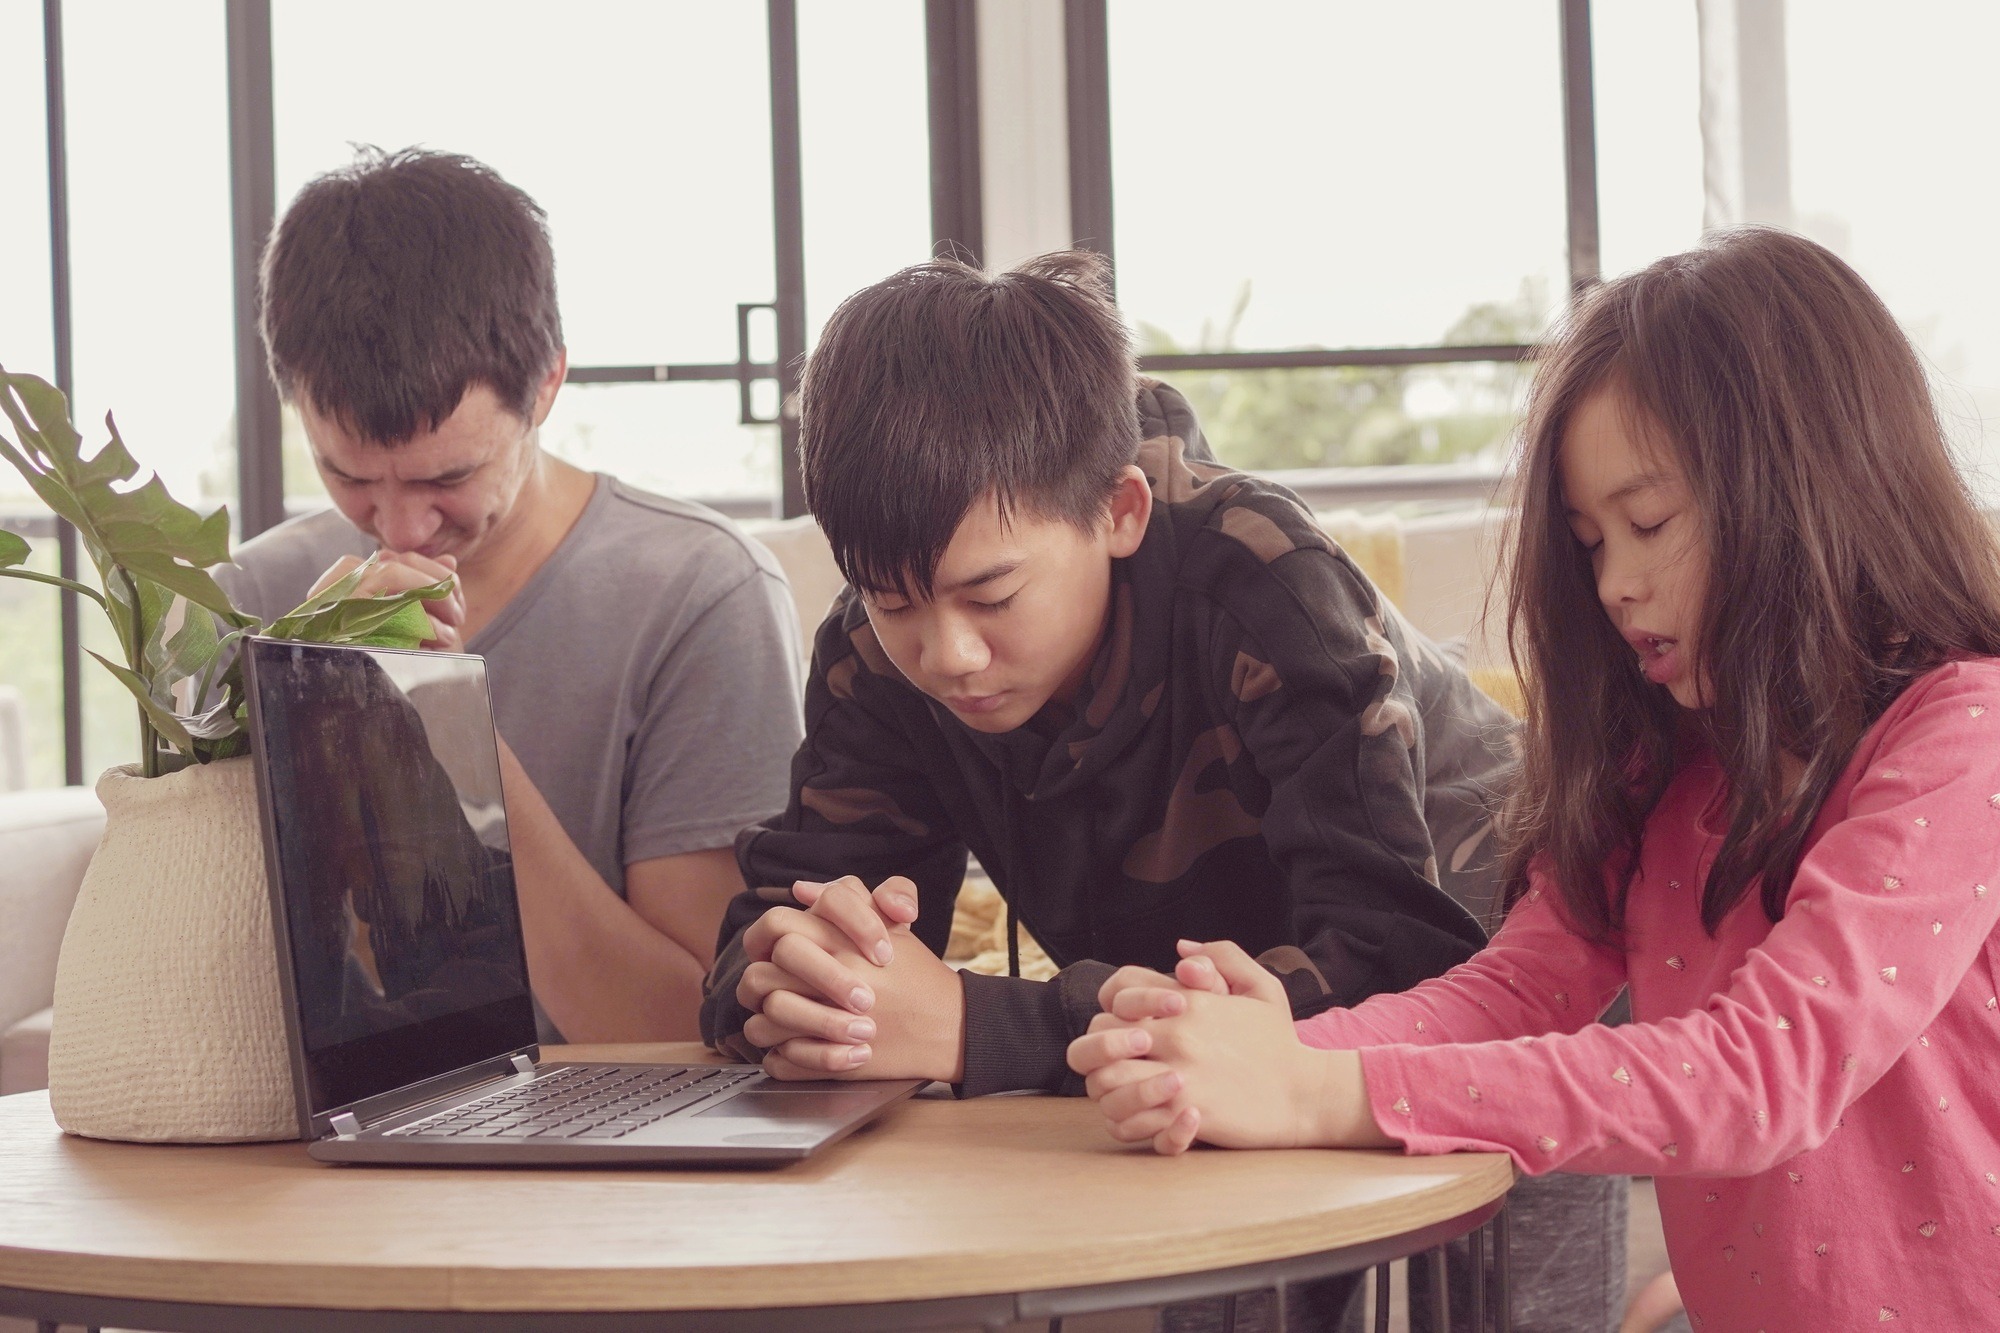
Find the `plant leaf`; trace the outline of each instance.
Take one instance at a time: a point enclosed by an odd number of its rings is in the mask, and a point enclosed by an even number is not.
[[[10,568],[24,564],[31,555],[31,549],[26,540],[17,534],[0,528],[0,568]]]
[[[128,668],[113,662],[92,650],[86,649],[89,654],[103,665],[133,693],[153,726],[163,740],[191,756],[194,752],[193,740],[180,718],[171,710],[153,699],[144,678]]]
[[[375,629],[350,640],[354,644],[368,646],[414,649],[432,637],[433,627],[428,616],[417,601],[407,601],[400,606]]]

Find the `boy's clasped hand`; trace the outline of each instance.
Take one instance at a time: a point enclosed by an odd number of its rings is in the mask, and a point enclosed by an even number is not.
[[[1380,1133],[1370,1112],[1358,1053],[1307,1048],[1295,1034],[1289,1001],[1280,981],[1233,942],[1198,943],[1183,940],[1173,978],[1141,967],[1121,967],[1099,990],[1102,1012],[1068,1050],[1068,1064],[1085,1078],[1087,1093],[1105,1114],[1113,1137],[1129,1144],[1150,1140],[1156,1151],[1172,1156],[1198,1141],[1233,1148],[1389,1146],[1394,1142]]]
[[[957,975],[911,931],[919,912],[916,886],[906,877],[889,877],[872,892],[852,876],[828,883],[799,882],[790,894],[803,908],[780,906],[768,910],[744,932],[744,950],[749,962],[736,989],[736,998],[752,1015],[742,1028],[745,1039],[766,1051],[764,1068],[778,1078],[923,1078],[956,1083],[962,1076],[964,1001]]]

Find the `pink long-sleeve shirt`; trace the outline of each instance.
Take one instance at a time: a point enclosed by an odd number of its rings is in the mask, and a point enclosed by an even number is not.
[[[1817,821],[1779,923],[1769,922],[1753,889],[1710,938],[1700,923],[1701,890],[1724,831],[1722,773],[1709,761],[1679,773],[1649,821],[1621,947],[1592,944],[1566,927],[1551,886],[1533,884],[1484,952],[1418,988],[1299,1022],[1301,1040],[1321,1048],[1359,1048],[1374,1119],[1411,1152],[1506,1151],[1530,1174],[1554,1170],[1655,1175],[1670,1257],[1695,1328],[1829,1331],[1889,1323],[1938,1331],[2000,1330],[2000,729],[2000,660],[1948,664],[1914,683],[1865,736]],[[1636,1022],[1615,1029],[1591,1022],[1629,984]]]

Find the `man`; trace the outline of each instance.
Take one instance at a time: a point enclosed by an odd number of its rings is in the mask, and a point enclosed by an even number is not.
[[[704,1039],[784,1077],[920,1077],[949,1081],[965,1096],[1014,1090],[1079,1091],[1064,1051],[1098,1013],[1098,988],[1119,963],[1172,970],[1177,938],[1237,940],[1281,977],[1298,1017],[1424,980],[1471,956],[1485,936],[1464,903],[1490,907],[1496,869],[1490,829],[1508,777],[1510,723],[1453,661],[1406,624],[1287,490],[1211,463],[1185,400],[1136,375],[1128,337],[1094,256],[1049,255],[994,278],[946,261],[907,270],[851,298],[828,323],[802,384],[803,466],[809,501],[851,586],[819,630],[789,808],[737,842],[749,892],[731,904],[702,1016]],[[969,850],[1061,969],[1049,983],[953,972],[940,959]],[[1613,1293],[1604,1262],[1584,1274],[1587,1299],[1545,1327],[1605,1327],[1622,1292],[1622,1249]],[[1588,1224],[1622,1235],[1622,1197],[1594,1179],[1577,1185],[1596,1202]],[[1518,1226],[1516,1252],[1532,1271],[1555,1240]],[[1530,1281],[1557,1291],[1579,1275],[1544,1271]]]
[[[289,522],[246,544],[220,578],[241,607],[269,620],[374,555],[362,591],[398,590],[454,577],[453,597],[430,604],[437,648],[483,654],[488,662],[530,975],[546,1042],[689,1038],[722,907],[744,887],[730,846],[738,830],[783,808],[786,760],[799,741],[796,627],[783,577],[771,557],[718,514],[582,471],[543,452],[538,435],[567,372],[545,216],[529,197],[471,158],[436,152],[364,150],[351,166],[308,183],[276,229],[263,264],[262,326],[275,382],[297,411],[334,509]]]

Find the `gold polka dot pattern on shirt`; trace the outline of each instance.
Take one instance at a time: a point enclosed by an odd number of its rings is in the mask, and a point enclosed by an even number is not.
[[[1391,1109],[1404,1116],[1409,1116],[1413,1113],[1407,1097],[1400,1097],[1392,1104]]]
[[[1685,959],[1679,955],[1674,955],[1666,958],[1666,965],[1670,968],[1677,971],[1684,971],[1686,967]]]
[[[1829,1251],[1829,1246],[1824,1241],[1814,1248],[1813,1253],[1819,1257],[1825,1257]]]
[[[1973,895],[1976,900],[1983,899],[1988,891],[1984,884],[1975,884],[1973,887]]]
[[[1479,1088],[1474,1085],[1467,1085],[1466,1091],[1469,1099],[1477,1103],[1483,1098]]]
[[[1927,1239],[1935,1235],[1939,1225],[1935,1220],[1928,1220],[1916,1227],[1919,1234]]]
[[[1938,1100],[1937,1108],[1939,1112],[1947,1112],[1949,1105],[1948,1098],[1944,1096],[1940,1096]]]
[[[1794,1025],[1791,1019],[1787,1016],[1782,1014],[1777,1017],[1775,1026],[1780,1030],[1793,1030]]]
[[[1899,1311],[1891,1307],[1885,1305],[1880,1307],[1878,1314],[1878,1322],[1887,1322],[1896,1320],[1900,1318]]]
[[[1677,1157],[1678,1153],[1678,1146],[1677,1142],[1670,1142],[1662,1147],[1661,1151],[1665,1156],[1672,1157]],[[1996,1230],[1996,1234],[2000,1234],[2000,1230]]]
[[[1620,1066],[1611,1073],[1610,1078],[1627,1086],[1631,1085],[1633,1081],[1631,1074],[1625,1067]]]
[[[1892,985],[1896,983],[1898,972],[1897,967],[1892,965],[1881,969],[1880,972],[1881,979],[1885,982]]]
[[[1802,1175],[1795,1171],[1787,1171],[1786,1174],[1791,1183],[1795,1185],[1802,1183]]]
[[[1901,889],[1903,885],[1899,877],[1892,875],[1884,876],[1882,883],[1885,890],[1893,892]]]
[[[1684,1061],[1681,1065],[1681,1069],[1686,1077],[1693,1078],[1695,1075],[1695,1070],[1692,1064]]]
[[[1913,1160],[1906,1160],[1901,1167],[1901,1171],[1906,1174],[1914,1172],[1916,1165]]]
[[[1547,1135],[1537,1137],[1537,1145],[1544,1153],[1553,1153],[1559,1146],[1558,1141]]]
[[[1810,978],[1813,983],[1822,987],[1826,987],[1830,984],[1827,978],[1822,975],[1816,975]]]
[[[1762,1128],[1766,1126],[1768,1122],[1768,1117],[1766,1112],[1761,1109],[1753,1110],[1752,1117],[1753,1122],[1757,1127]]]
[[[1844,1072],[1850,1072],[1855,1069],[1858,1063],[1857,1057],[1851,1053],[1843,1055],[1840,1064],[1840,1069]]]
[[[1976,719],[1982,715],[1986,710],[1985,705],[1974,704],[1967,707],[1967,711],[1969,716]]]

